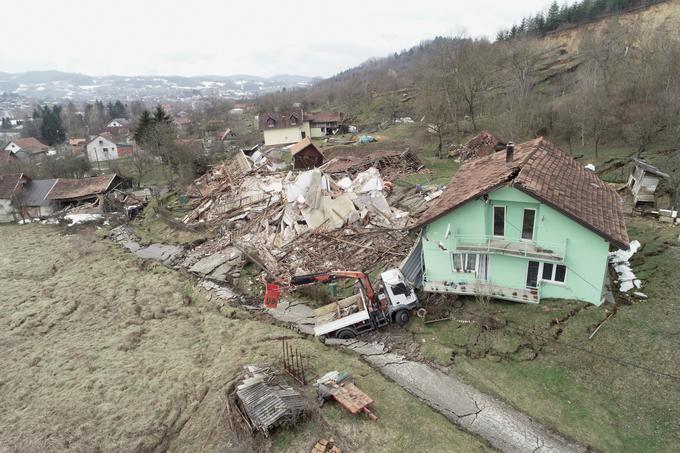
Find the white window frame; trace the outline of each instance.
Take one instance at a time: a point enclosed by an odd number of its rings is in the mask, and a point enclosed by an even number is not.
[[[503,205],[493,205],[492,208],[492,223],[491,227],[493,237],[498,237],[500,238],[505,237],[506,222],[507,216],[507,206]],[[502,208],[504,212],[503,219],[503,234],[501,235],[496,235],[495,232],[495,226],[496,208]]]
[[[560,286],[566,286],[567,277],[568,273],[568,269],[567,265],[550,262],[545,262],[533,260],[528,260],[524,279],[525,287],[528,278],[529,264],[530,261],[538,262],[539,266],[538,269],[537,288],[543,283]],[[557,266],[564,266],[565,270],[564,277],[564,281],[560,282],[555,280]],[[544,264],[551,264],[553,267],[550,279],[543,279],[543,272]]]
[[[522,215],[522,226],[520,232],[520,240],[529,242],[534,240],[535,234],[537,211],[535,208],[523,208]],[[528,239],[521,237],[523,236],[524,218],[524,213],[528,210],[534,211],[534,216],[532,228],[532,237]]]
[[[453,252],[455,253],[451,253],[452,264],[452,268],[453,272],[460,273],[474,274],[476,276],[479,270],[479,266],[480,258],[481,254],[473,253],[457,253]],[[455,258],[456,254],[462,256],[462,270],[457,271],[455,265]],[[469,256],[475,256],[475,263],[474,270],[468,270],[467,267]]]

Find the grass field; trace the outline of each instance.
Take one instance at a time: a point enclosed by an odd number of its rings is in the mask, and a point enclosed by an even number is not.
[[[537,306],[497,302],[491,303],[491,314],[508,324],[497,330],[485,331],[475,325],[444,322],[425,326],[420,320],[411,321],[410,327],[425,356],[478,387],[499,396],[522,411],[580,441],[604,451],[619,452],[676,451],[680,440],[680,375],[677,365],[680,361],[680,269],[677,265],[680,254],[679,229],[639,218],[627,218],[629,237],[640,240],[642,247],[632,260],[633,269],[643,281],[648,300],[620,307],[592,340],[587,339],[595,327],[611,313],[612,306],[597,307],[573,301],[547,300]],[[466,319],[478,319],[484,315],[482,308],[472,299],[456,316]]]
[[[361,452],[420,451],[489,451],[485,444],[453,427],[447,420],[375,372],[354,355],[327,348],[315,340],[298,337],[289,330],[250,318],[246,313],[224,305],[193,287],[191,281],[164,266],[139,259],[85,229],[65,231],[54,226],[0,226],[0,316],[3,371],[0,376],[0,449],[8,451],[100,451],[210,451],[245,452],[265,451],[308,452],[319,437],[333,437],[344,451]],[[280,337],[287,336],[304,353],[315,376],[335,368],[353,373],[359,386],[376,400],[373,409],[380,421],[350,416],[331,403],[319,409],[310,386],[302,390],[309,398],[311,416],[295,429],[277,431],[272,437],[252,436],[231,428],[225,405],[228,390],[247,363],[279,366]]]

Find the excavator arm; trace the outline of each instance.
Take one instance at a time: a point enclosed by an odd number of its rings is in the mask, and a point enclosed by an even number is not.
[[[327,271],[301,275],[293,276],[288,283],[280,279],[266,285],[264,304],[266,308],[276,308],[281,291],[290,288],[315,283],[327,283],[335,281],[339,279],[354,279],[358,280],[364,289],[368,300],[375,303],[376,299],[375,294],[369,278],[366,273],[358,271]]]

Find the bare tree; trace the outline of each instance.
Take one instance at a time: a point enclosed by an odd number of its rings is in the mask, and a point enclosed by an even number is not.
[[[422,89],[418,92],[417,103],[417,107],[419,112],[425,119],[429,133],[433,134],[437,139],[437,149],[436,154],[439,159],[443,158],[443,138],[445,129],[450,118],[448,102],[442,92],[434,86],[425,83]]]

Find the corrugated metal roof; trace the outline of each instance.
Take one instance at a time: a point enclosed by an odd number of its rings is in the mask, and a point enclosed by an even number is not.
[[[422,285],[423,270],[422,255],[422,239],[421,241],[422,230],[418,235],[418,237],[408,256],[404,259],[400,265],[400,269],[405,279],[409,282],[413,284],[416,288],[420,288]]]
[[[19,198],[22,204],[27,207],[49,206],[50,202],[47,196],[58,180],[56,179],[47,179],[45,180],[31,180],[24,186],[24,190],[20,194]]]
[[[266,433],[273,427],[278,425],[285,421],[290,421],[299,416],[304,409],[305,401],[298,391],[290,387],[285,387],[277,385],[269,385],[265,383],[256,375],[252,378],[245,379],[236,392],[238,397],[242,404],[244,409],[254,426]]]

